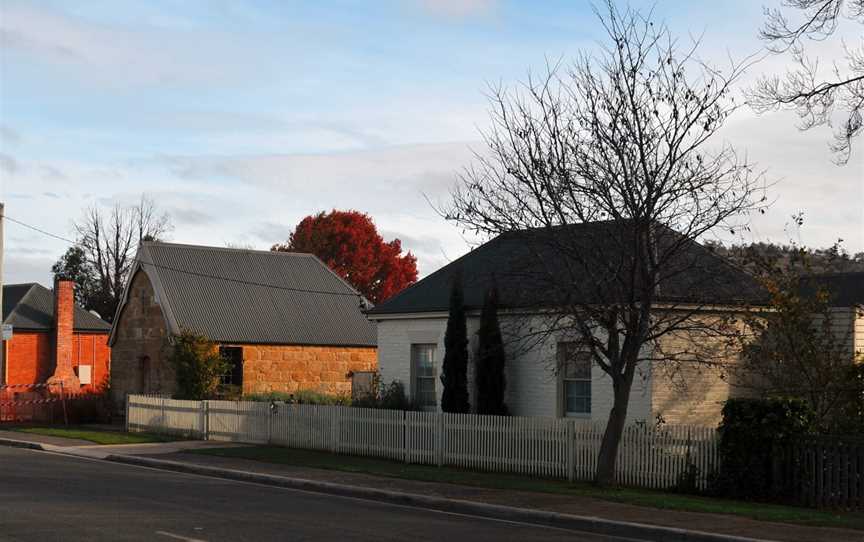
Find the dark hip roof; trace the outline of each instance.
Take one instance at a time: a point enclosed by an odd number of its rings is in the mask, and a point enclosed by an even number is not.
[[[134,270],[143,270],[152,283],[171,334],[186,329],[204,334],[211,340],[224,343],[328,345],[335,346],[375,346],[377,341],[375,327],[361,311],[361,295],[313,255],[306,254],[247,250],[153,242],[144,242],[139,249]],[[121,319],[115,316],[115,326]]]
[[[864,305],[864,272],[845,272],[841,273],[832,273],[816,274],[803,278],[801,289],[805,295],[812,295],[818,287],[827,291],[831,305],[839,307],[851,307],[857,305]]]
[[[500,306],[506,308],[549,308],[568,304],[620,302],[626,290],[616,284],[615,277],[626,277],[634,265],[627,239],[633,235],[631,229],[619,223],[606,221],[503,233],[406,289],[368,312],[372,316],[377,315],[447,311],[451,283],[459,275],[463,284],[466,309],[480,309],[485,293],[494,284],[498,286]],[[662,272],[657,300],[662,302],[735,305],[763,303],[766,295],[754,278],[703,246],[659,224],[656,229],[660,251],[666,249],[675,254]],[[573,286],[562,288],[565,278]]]
[[[13,325],[14,329],[37,331],[48,331],[54,328],[54,295],[52,291],[37,283],[3,285],[3,323]],[[78,332],[97,332],[106,333],[110,331],[111,325],[95,315],[76,305],[73,316],[74,320],[73,329]]]

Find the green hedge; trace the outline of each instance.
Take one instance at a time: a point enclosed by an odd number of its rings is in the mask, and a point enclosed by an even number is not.
[[[772,494],[782,487],[782,480],[772,480],[773,455],[779,448],[797,437],[812,433],[815,429],[815,416],[808,404],[800,399],[729,399],[722,410],[723,419],[719,427],[720,439],[721,468],[714,482],[715,492],[728,497],[748,499],[769,499],[778,496]]]

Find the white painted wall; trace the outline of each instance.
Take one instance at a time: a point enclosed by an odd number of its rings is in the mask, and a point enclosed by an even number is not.
[[[541,345],[529,350],[517,345],[505,337],[508,349],[506,402],[512,414],[520,416],[555,417],[559,416],[559,400],[558,378],[555,372],[555,353],[557,344],[563,337],[548,337]],[[444,353],[444,334],[446,326],[446,317],[436,318],[409,318],[378,321],[378,364],[382,379],[386,383],[394,380],[401,381],[409,394],[411,387],[410,355],[412,343],[437,343],[436,359],[439,369]],[[612,407],[613,395],[611,379],[596,365],[592,370],[592,410],[591,419],[605,422]],[[652,419],[650,389],[650,366],[646,364],[646,375],[637,375],[633,388],[628,413],[628,420],[648,420]],[[476,351],[476,332],[479,326],[479,317],[468,317],[468,332],[471,339],[469,350],[472,356]],[[469,371],[469,390],[473,391],[473,359]],[[513,324],[502,318],[502,329],[506,331]],[[437,389],[440,403],[441,386],[439,380]],[[543,324],[538,321],[531,324],[535,326]]]

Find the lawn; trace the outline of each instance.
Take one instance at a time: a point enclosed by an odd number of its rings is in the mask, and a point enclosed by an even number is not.
[[[113,431],[105,429],[97,429],[84,426],[57,427],[53,426],[24,426],[22,427],[11,427],[10,430],[26,433],[48,436],[86,440],[96,444],[105,445],[135,444],[172,441],[177,439],[169,436],[146,433],[128,433],[121,431]]]
[[[538,492],[589,497],[635,505],[665,509],[698,512],[731,514],[759,520],[802,524],[806,525],[864,529],[864,513],[837,513],[797,507],[728,500],[657,491],[624,488],[602,489],[586,483],[574,483],[513,475],[479,472],[453,468],[444,468],[320,452],[265,446],[259,447],[195,449],[193,453],[351,472],[415,480],[457,484],[488,488]]]

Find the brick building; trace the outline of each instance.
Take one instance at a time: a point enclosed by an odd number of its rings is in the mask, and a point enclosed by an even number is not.
[[[232,370],[225,378],[226,383],[236,385],[246,394],[273,391],[292,392],[303,389],[331,393],[350,393],[352,372],[374,371],[377,362],[375,326],[361,313],[361,296],[313,255],[186,245],[144,241],[139,249],[110,337],[113,355],[112,392],[119,405],[129,393],[174,393],[175,379],[167,358],[170,337],[184,330],[199,332],[218,344],[222,355],[232,362]]]
[[[35,283],[7,285],[3,286],[3,323],[14,326],[12,339],[5,342],[5,364],[0,370],[0,383],[20,387],[29,384],[63,381],[65,391],[75,393],[96,391],[109,380],[111,356],[108,340],[111,325],[74,303],[74,282],[67,280],[57,280],[53,291]]]

